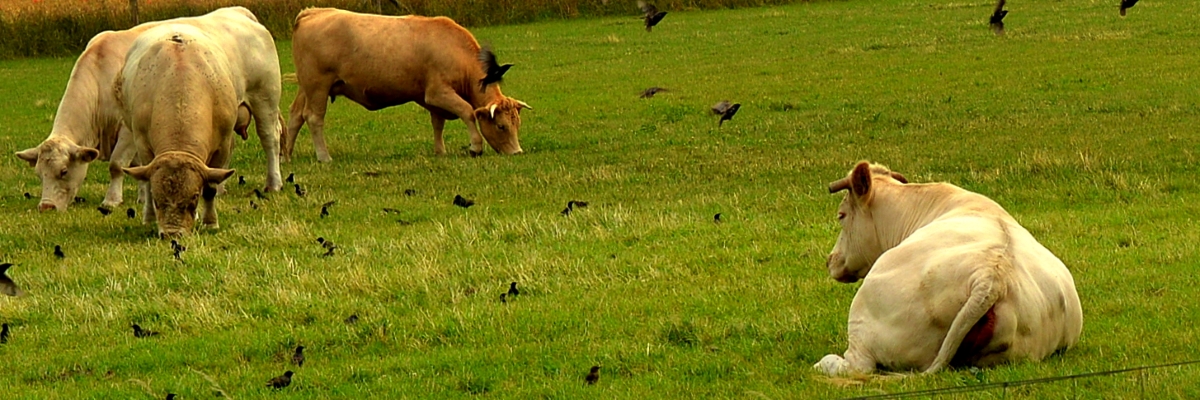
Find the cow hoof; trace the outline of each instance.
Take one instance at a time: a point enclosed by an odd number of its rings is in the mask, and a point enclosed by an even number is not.
[[[212,223],[204,223],[203,226],[205,229],[212,230],[219,230],[220,228],[219,223],[214,222]]]
[[[332,161],[331,157],[327,155],[318,155],[317,159],[318,159],[319,162],[324,163],[328,163]]]
[[[100,208],[110,211],[114,210],[120,206],[121,202],[122,201],[115,201],[115,202],[105,200],[107,201],[102,202]]]
[[[848,362],[840,356],[832,354],[830,354],[821,359],[818,363],[814,364],[814,368],[826,375],[833,376],[841,375],[848,366]]]

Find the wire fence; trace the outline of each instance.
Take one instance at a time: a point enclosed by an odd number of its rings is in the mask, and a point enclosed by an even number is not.
[[[992,383],[904,392],[843,398],[844,400],[891,399],[898,399],[920,397],[931,397],[944,395],[1001,390],[1001,397],[1006,399],[1009,388],[1049,383],[1054,382],[1120,374],[1166,368],[1200,364],[1200,360],[1193,360],[1179,362],[1135,367],[1122,369],[1101,371],[1071,375]],[[1142,393],[1141,398],[1145,398],[1144,387],[1144,379],[1141,379]]]

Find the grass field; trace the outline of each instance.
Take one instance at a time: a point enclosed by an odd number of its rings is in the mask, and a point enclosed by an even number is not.
[[[333,104],[326,121],[333,163],[317,164],[307,132],[301,133],[293,162],[282,167],[310,192],[304,199],[284,191],[250,210],[251,189],[263,184],[264,164],[256,138],[238,145],[233,166],[250,182],[217,199],[223,229],[188,237],[182,265],[148,227],[117,214],[104,217],[95,211],[108,179],[103,163],[93,166],[81,194],[88,201],[63,213],[39,214],[22,192],[39,193],[32,169],[12,155],[0,156],[0,259],[18,264],[10,273],[30,294],[0,298],[0,320],[12,325],[12,339],[0,349],[0,384],[7,398],[153,398],[172,392],[187,398],[211,397],[216,386],[232,398],[833,398],[1079,373],[1200,358],[1198,248],[1200,119],[1195,28],[1200,2],[1143,1],[1121,20],[1114,1],[1027,1],[1010,4],[1007,37],[994,37],[985,23],[992,4],[885,0],[819,3],[730,11],[673,13],[650,35],[632,18],[606,18],[475,29],[478,39],[494,43],[502,61],[518,64],[506,77],[504,92],[536,107],[524,115],[521,156],[434,156],[427,113],[412,104],[371,114],[345,100]],[[881,162],[919,182],[948,181],[996,199],[1071,268],[1083,303],[1085,328],[1079,346],[1045,361],[844,385],[817,376],[810,366],[824,355],[845,351],[847,310],[857,287],[829,279],[823,262],[837,236],[836,197],[825,189],[861,158]],[[48,134],[73,58],[0,61],[0,139],[7,154],[35,145]],[[952,398],[1200,398],[1200,366],[1018,388]],[[707,107],[722,98],[743,103],[739,116],[719,130]],[[275,394],[264,384],[288,368],[296,371],[293,385]],[[447,123],[448,150],[468,144],[462,122]],[[287,363],[295,344],[307,345],[307,364],[297,369]],[[523,294],[504,305],[497,300],[510,281],[519,281]],[[591,365],[602,365],[600,384],[585,388],[582,379]],[[341,252],[323,259],[317,236],[335,240]],[[134,339],[131,322],[163,332],[156,338]],[[566,218],[558,213],[572,198],[592,203]],[[478,201],[470,210],[450,205],[456,193]],[[280,43],[284,72],[292,72],[290,43]],[[652,99],[637,99],[649,85],[672,89]],[[321,203],[337,199],[327,218],[317,216]],[[126,181],[126,202],[136,199],[133,181]],[[51,256],[55,243],[64,246],[66,259]],[[283,108],[294,98],[295,86],[287,86]]]

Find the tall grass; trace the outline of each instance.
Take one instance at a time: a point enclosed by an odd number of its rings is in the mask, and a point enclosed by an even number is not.
[[[479,26],[530,22],[540,20],[626,14],[636,15],[638,11],[634,0],[401,0],[398,7],[385,0],[381,9],[374,0],[266,0],[262,1],[232,0],[141,0],[139,7],[139,20],[143,22],[203,14],[220,7],[239,5],[250,9],[278,39],[290,39],[293,17],[306,7],[332,7],[361,12],[381,12],[392,15],[447,15],[465,26]],[[65,55],[79,52],[85,47],[89,39],[101,31],[125,29],[134,24],[128,0],[0,0],[0,38],[0,59]],[[664,0],[655,2],[662,10],[686,10],[743,7],[790,3],[796,0]]]

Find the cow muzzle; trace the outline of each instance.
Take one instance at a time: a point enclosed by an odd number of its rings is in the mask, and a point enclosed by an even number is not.
[[[39,205],[38,208],[39,211],[42,212],[53,210],[60,210],[60,208],[53,203],[48,201],[43,200]]]
[[[841,283],[853,283],[859,280],[858,274],[849,273],[846,271],[844,258],[840,252],[834,252],[829,255],[826,265],[828,271],[831,277]]]

